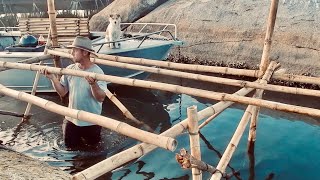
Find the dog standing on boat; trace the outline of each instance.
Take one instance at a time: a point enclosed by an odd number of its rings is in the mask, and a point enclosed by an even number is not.
[[[106,42],[112,41],[116,41],[120,39],[121,33],[122,33],[121,30],[120,26],[121,18],[119,14],[111,14],[109,18],[109,24],[106,30],[106,34],[105,38]],[[110,43],[108,44],[110,48],[114,49],[115,48],[120,48],[120,42],[115,42],[117,43]]]

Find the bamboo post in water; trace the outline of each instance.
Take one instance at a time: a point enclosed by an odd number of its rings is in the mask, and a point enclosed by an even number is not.
[[[201,152],[200,148],[199,135],[198,131],[199,131],[198,125],[198,121],[197,106],[192,106],[187,108],[188,123],[188,127],[190,143],[191,155],[197,159],[201,161]],[[201,180],[202,178],[202,171],[197,168],[192,168],[192,174],[193,180]]]
[[[89,122],[110,129],[119,133],[135,139],[155,145],[171,151],[174,151],[177,145],[177,141],[172,138],[159,135],[144,131],[134,127],[122,122],[106,117],[92,113],[84,111],[73,109],[59,105],[55,103],[36,96],[31,95],[27,93],[21,92],[7,88],[0,84],[0,94],[4,94],[4,95],[12,97],[19,100],[31,103],[49,111],[62,115]]]
[[[35,95],[39,80],[40,76],[40,72],[38,71],[37,71],[35,76],[34,83],[32,88],[31,95]],[[30,103],[28,103],[26,109],[24,113],[24,116],[22,118],[22,122],[24,122],[28,120],[30,116],[29,115],[31,108],[32,104]],[[42,65],[42,61],[41,60],[40,65]]]
[[[138,125],[144,128],[148,131],[150,132],[154,132],[154,130],[149,126],[143,122],[136,119],[131,113],[118,99],[118,98],[107,89],[106,88],[105,92],[107,96],[121,111],[126,117],[134,122]]]
[[[52,45],[53,47],[57,47],[58,45],[58,38],[56,22],[56,15],[55,4],[54,0],[47,0],[48,9],[48,13],[50,22],[50,36],[52,41]],[[55,56],[54,59],[54,63],[55,67],[59,67],[59,68],[63,67],[61,65],[60,57],[59,56]]]
[[[223,84],[234,86],[245,87],[251,87],[259,89],[263,89],[271,91],[284,92],[294,94],[314,96],[320,97],[320,91],[314,90],[297,88],[266,84],[261,84],[257,82],[252,82],[241,80],[230,79],[217,77],[198,74],[183,72],[176,71],[152,67],[148,67],[137,65],[121,63],[103,60],[98,58],[91,58],[91,61],[97,64],[99,64],[117,67],[144,71],[159,74],[172,76],[185,78],[190,79]],[[48,50],[48,54],[57,55],[68,58],[72,58],[72,55],[67,53],[52,50]]]
[[[270,57],[270,52],[272,40],[273,30],[274,32],[274,27],[276,19],[277,12],[278,6],[278,0],[272,0],[271,3],[271,5],[269,13],[268,21],[266,33],[264,45],[263,52],[261,60],[260,69],[261,72],[265,72],[270,62],[269,55]]]
[[[156,82],[134,79],[94,73],[75,70],[70,69],[66,69],[51,67],[36,65],[32,64],[32,65],[27,64],[13,63],[0,61],[0,67],[29,70],[33,71],[37,71],[41,69],[46,69],[49,73],[58,74],[67,74],[67,75],[83,77],[89,76],[93,78],[98,80],[131,86],[144,88],[161,90],[180,94],[186,94],[199,97],[222,101],[231,101],[240,103],[245,104],[249,104],[257,106],[265,107],[270,109],[284,111],[298,113],[311,116],[320,117],[320,110],[312,108],[305,107],[281,103],[248,97],[244,97],[236,95],[229,94],[210,91],[199,89],[164,83]]]
[[[211,180],[219,180],[222,176],[225,171],[226,168],[241,138],[247,124],[252,114],[252,109],[253,111],[254,107],[255,106],[249,105],[245,111],[245,112],[232,138],[225,151],[216,168],[218,171],[212,175]],[[270,63],[269,67],[264,75],[262,79],[263,83],[266,83],[271,77],[273,72],[277,67],[280,64],[276,64],[274,61]],[[258,96],[261,95],[262,97],[262,91],[257,91],[254,96]]]

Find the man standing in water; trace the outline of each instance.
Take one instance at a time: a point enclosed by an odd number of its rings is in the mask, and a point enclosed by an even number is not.
[[[97,81],[90,77],[80,77],[67,75],[63,75],[60,80],[55,75],[48,72],[44,68],[40,72],[50,79],[55,89],[60,96],[63,97],[69,92],[69,108],[81,110],[97,114],[101,114],[102,108],[102,103],[106,96],[104,91],[107,87],[106,82],[102,81]],[[66,116],[63,123],[63,135],[66,147],[73,148],[82,144],[95,145],[100,141],[101,126],[69,117]],[[104,74],[101,68],[92,62],[90,60],[90,55],[94,55],[94,50],[93,50],[91,41],[88,37],[77,36],[71,46],[74,64],[69,65],[67,69],[79,70],[89,72]]]

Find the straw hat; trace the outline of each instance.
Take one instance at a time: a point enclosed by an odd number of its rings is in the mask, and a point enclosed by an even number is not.
[[[81,36],[77,36],[74,40],[72,44],[72,45],[66,47],[69,48],[76,48],[84,50],[89,52],[96,56],[95,51],[93,49],[92,43],[90,39],[87,37]]]

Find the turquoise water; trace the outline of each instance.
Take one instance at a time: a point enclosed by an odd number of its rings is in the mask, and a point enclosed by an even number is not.
[[[258,124],[257,135],[257,140],[255,146],[255,164],[254,171],[249,168],[250,162],[247,153],[247,149],[248,127],[246,130],[231,160],[230,166],[240,173],[241,179],[249,179],[250,174],[254,174],[255,179],[288,179],[292,180],[313,179],[320,179],[318,172],[320,165],[320,145],[319,141],[320,137],[320,127],[304,123],[298,119],[294,120],[288,120],[264,115],[260,115]],[[191,171],[181,169],[174,157],[174,153],[169,152],[162,149],[157,149],[137,161],[129,166],[120,169],[113,172],[112,179],[122,179],[119,177],[126,177],[123,179],[192,179]],[[243,114],[243,110],[231,108],[229,108],[218,116],[215,120],[201,130],[202,134],[209,143],[205,144],[205,139],[201,138],[201,146],[202,160],[216,167],[219,160],[217,153],[211,147],[223,154]],[[189,96],[183,95],[183,109],[193,105],[197,105],[199,111],[210,104],[202,104],[195,99]],[[189,150],[189,138],[187,132],[177,137],[179,144],[176,153],[182,148]],[[167,109],[172,120],[179,115],[179,111],[178,102],[173,104],[169,104]],[[208,173],[204,173],[204,180],[212,177]],[[182,119],[186,118],[186,114],[184,110],[182,114]],[[227,168],[227,173],[231,172],[230,168]],[[231,179],[238,179],[234,177]]]
[[[240,172],[239,178],[233,177],[231,179],[288,179],[292,180],[309,179],[320,179],[320,175],[317,172],[320,167],[320,142],[320,126],[305,123],[300,119],[286,119],[260,114],[257,130],[257,140],[255,146],[254,160],[247,155],[247,147],[248,127],[246,130],[231,160],[230,165],[227,169],[228,174],[232,172],[231,168]],[[78,172],[136,143],[132,140],[119,141],[121,149],[109,147],[110,138],[109,131],[104,131],[100,149],[92,151],[75,150],[71,151],[66,149],[63,144],[61,129],[61,117],[50,113],[39,112],[39,108],[33,108],[35,120],[18,126],[14,123],[21,119],[0,116],[0,139],[4,145],[14,150],[47,162],[52,166],[59,167],[69,173]],[[144,121],[158,131],[162,132],[171,126],[186,118],[186,108],[195,104],[199,111],[213,104],[205,103],[195,98],[185,95],[176,95],[169,93],[162,93],[155,91],[138,91],[118,88],[116,93],[119,98],[138,119]],[[175,154],[182,148],[189,150],[189,135],[185,133],[177,137],[178,145],[176,152],[170,152],[163,149],[158,149],[123,167],[116,169],[100,179],[155,179],[191,179],[191,170],[182,170],[175,160]],[[229,108],[218,116],[215,120],[201,130],[202,137],[200,137],[202,160],[215,167],[219,160],[218,153],[223,154],[243,114],[243,109]],[[107,111],[103,113],[116,119],[123,119],[120,112],[108,102],[103,105]],[[14,107],[23,109],[26,105],[17,103]],[[5,102],[12,105],[13,101],[2,101],[1,104],[5,107]],[[204,179],[210,179],[209,173],[204,173]],[[50,97],[52,101],[59,101],[58,97]]]

